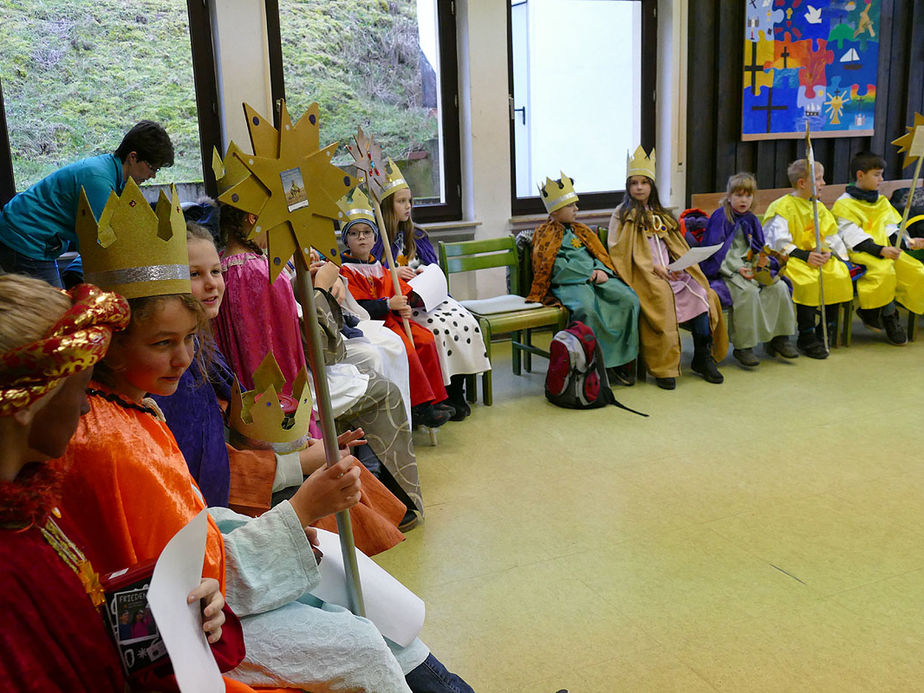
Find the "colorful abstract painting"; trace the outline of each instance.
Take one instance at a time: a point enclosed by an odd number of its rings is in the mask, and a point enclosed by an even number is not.
[[[806,121],[815,137],[866,136],[873,134],[879,49],[881,0],[743,0],[747,8],[744,41],[742,140],[793,138],[804,136]]]

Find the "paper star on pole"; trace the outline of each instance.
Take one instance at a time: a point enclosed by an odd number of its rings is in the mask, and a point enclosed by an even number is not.
[[[908,132],[904,135],[892,141],[892,144],[900,147],[898,153],[905,153],[905,159],[902,167],[904,168],[915,162],[919,158],[924,156],[924,116],[920,113],[915,113],[913,126],[906,126]]]
[[[364,173],[364,178],[367,183],[369,190],[376,200],[381,200],[381,196],[387,181],[387,175],[385,169],[382,151],[380,146],[374,139],[373,135],[366,135],[360,125],[354,138],[354,145],[348,145],[348,150],[353,157],[356,168]]]
[[[249,175],[220,195],[219,201],[258,215],[249,239],[256,240],[266,234],[271,283],[275,279],[291,257],[299,251],[308,267],[310,247],[314,246],[329,259],[340,264],[333,223],[341,217],[336,201],[357,184],[355,179],[330,162],[339,143],[330,144],[321,150],[319,146],[319,106],[314,102],[293,126],[284,101],[281,105],[279,130],[247,104],[243,104],[254,154],[250,155],[237,150],[232,154],[246,167]]]

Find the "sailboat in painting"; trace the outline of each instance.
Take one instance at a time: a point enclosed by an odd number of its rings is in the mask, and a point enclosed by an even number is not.
[[[860,57],[855,48],[851,47],[840,59],[840,61],[843,65],[844,69],[851,70],[859,69],[862,65]]]

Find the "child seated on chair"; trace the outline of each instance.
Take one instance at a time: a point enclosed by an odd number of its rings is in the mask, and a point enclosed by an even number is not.
[[[342,256],[341,275],[347,279],[348,289],[359,305],[367,311],[372,319],[384,321],[386,326],[401,338],[406,350],[410,374],[411,401],[413,421],[429,426],[442,425],[451,415],[438,404],[447,398],[433,335],[429,330],[410,320],[412,312],[408,300],[413,289],[405,282],[399,279],[402,293],[395,295],[391,274],[370,253],[378,235],[378,230],[371,213],[370,205],[365,195],[357,189],[337,202],[348,221],[341,227],[341,238],[348,250]],[[409,338],[402,322],[403,317],[412,332]]]
[[[847,186],[846,191],[834,204],[832,211],[837,220],[839,235],[849,250],[850,261],[866,266],[866,273],[857,280],[857,291],[859,302],[858,314],[867,327],[876,331],[884,328],[888,342],[897,345],[907,344],[907,336],[898,319],[896,301],[918,315],[924,311],[924,265],[902,249],[924,249],[924,239],[904,238],[899,249],[894,243],[901,217],[886,198],[878,193],[878,189],[883,179],[884,160],[876,154],[861,152],[850,161],[850,177],[853,183]]]
[[[809,176],[807,159],[799,159],[788,166],[787,174],[794,191],[772,202],[763,218],[763,229],[766,241],[771,248],[788,256],[788,261],[781,272],[792,283],[798,331],[797,348],[809,358],[823,359],[829,356],[823,342],[822,324],[816,320],[821,299],[820,284],[823,280],[824,308],[829,345],[834,338],[834,329],[839,304],[852,300],[853,288],[847,263],[847,249],[837,232],[837,225],[831,212],[819,201],[817,205],[822,250],[816,249],[816,243],[811,180]],[[824,167],[816,161],[814,174],[817,195],[824,186]]]
[[[638,354],[638,320],[640,305],[635,292],[621,280],[600,239],[589,227],[576,221],[578,195],[574,192],[573,181],[562,173],[559,180],[548,179],[539,191],[550,218],[533,233],[532,254],[533,281],[527,300],[552,304],[562,304],[570,311],[572,319],[585,323],[592,329],[601,348],[608,373],[615,381],[627,386],[634,384],[634,370],[632,366]]]
[[[608,241],[610,257],[617,270],[638,295],[641,303],[640,336],[644,362],[661,389],[673,390],[680,372],[681,344],[679,328],[682,324],[692,330],[694,353],[691,368],[708,382],[717,384],[725,381],[715,364],[727,354],[727,336],[720,302],[697,264],[676,273],[667,269],[668,265],[688,252],[689,248],[674,217],[661,205],[655,181],[655,151],[648,154],[639,146],[627,164],[626,196],[610,219]]]
[[[751,210],[757,186],[755,177],[748,173],[738,173],[729,178],[726,195],[720,208],[712,214],[702,242],[703,246],[722,244],[716,253],[699,264],[710,281],[720,280],[728,290],[732,305],[729,329],[729,336],[734,345],[733,355],[740,364],[750,368],[760,364],[752,348],[763,341],[768,343],[766,349],[770,355],[777,354],[787,359],[798,358],[798,352],[789,340],[796,328],[795,316],[788,286],[775,276],[760,282],[758,272],[762,269],[778,270],[777,261],[763,255],[765,241],[760,222]]]
[[[447,297],[442,303],[428,311],[421,307],[413,308],[410,319],[433,333],[448,396],[448,403],[456,412],[452,420],[461,420],[471,413],[463,392],[465,376],[483,373],[490,370],[491,366],[478,322],[472,314],[452,297]],[[390,240],[390,248],[401,279],[409,281],[426,265],[438,265],[436,253],[426,231],[415,224],[412,218],[413,199],[412,192],[397,165],[390,158],[387,167],[388,181],[381,199],[383,229]],[[373,257],[385,263],[383,239],[379,236],[370,252]]]

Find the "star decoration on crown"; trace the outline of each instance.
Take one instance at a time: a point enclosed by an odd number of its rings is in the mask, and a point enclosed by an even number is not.
[[[274,280],[295,252],[301,253],[306,267],[310,264],[309,253],[312,246],[318,249],[329,259],[340,264],[333,222],[341,216],[336,201],[357,184],[355,179],[330,162],[339,143],[330,144],[322,149],[319,145],[319,106],[314,102],[293,126],[284,101],[282,101],[279,130],[248,104],[243,104],[254,155],[249,155],[238,150],[233,152],[250,174],[218,197],[222,202],[258,215],[249,238],[256,239],[266,233],[270,270],[270,282]]]
[[[361,126],[358,126],[356,135],[354,135],[354,145],[348,145],[347,149],[353,157],[357,170],[362,171],[370,192],[376,200],[381,200],[381,196],[387,181],[387,175],[385,170],[382,151],[380,146],[374,139],[373,135],[366,135]]]
[[[918,160],[922,156],[924,156],[924,116],[920,113],[915,113],[913,126],[906,126],[908,132],[904,135],[892,141],[892,144],[900,147],[898,153],[905,153],[905,158],[902,168],[906,167]]]

